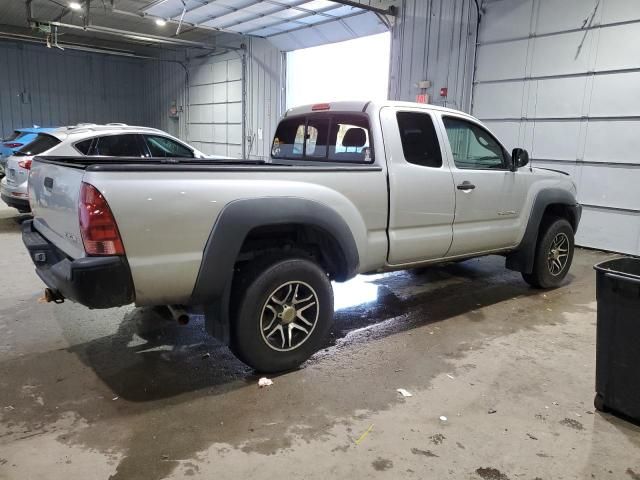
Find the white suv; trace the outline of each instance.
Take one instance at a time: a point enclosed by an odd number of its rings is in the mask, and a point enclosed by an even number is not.
[[[39,155],[72,157],[77,156],[95,156],[157,158],[167,157],[194,158],[217,158],[208,156],[165,132],[157,129],[115,123],[106,125],[86,124],[59,128],[45,133],[39,133],[35,139],[8,158],[6,168],[6,176],[0,183],[0,192],[2,200],[8,205],[22,212],[30,212],[27,183],[33,157]]]

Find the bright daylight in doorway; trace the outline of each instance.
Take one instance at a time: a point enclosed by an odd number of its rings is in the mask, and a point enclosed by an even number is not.
[[[287,108],[313,103],[343,100],[387,100],[390,52],[390,33],[378,34],[347,41],[292,51],[287,53],[287,94],[286,98]]]

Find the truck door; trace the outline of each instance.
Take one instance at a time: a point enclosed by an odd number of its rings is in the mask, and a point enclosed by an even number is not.
[[[527,190],[527,177],[510,171],[509,156],[503,146],[481,125],[466,118],[447,113],[442,115],[442,124],[448,140],[445,147],[446,153],[449,157],[456,188],[456,209],[453,230],[453,242],[448,255],[452,256],[477,253],[512,247],[516,244]]]
[[[444,142],[440,131],[434,127],[435,123],[432,114],[426,109],[408,107],[404,108],[387,107],[380,110],[380,114],[389,174],[389,195],[390,203],[388,232],[389,238],[388,264],[393,265],[408,264],[443,257],[449,249],[452,241],[452,225],[454,220],[455,198],[452,173],[443,157],[440,146]]]

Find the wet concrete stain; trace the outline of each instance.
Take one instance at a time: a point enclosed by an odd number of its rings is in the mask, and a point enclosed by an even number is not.
[[[509,477],[497,469],[492,467],[483,467],[476,469],[476,473],[484,480],[509,480]]]
[[[44,435],[62,414],[71,412],[89,426],[59,437],[60,442],[108,452],[117,447],[124,455],[112,479],[160,479],[170,474],[179,462],[218,442],[226,443],[243,451],[271,455],[291,447],[296,437],[287,411],[298,407],[298,397],[289,391],[259,390],[256,385],[259,376],[232,356],[230,350],[207,335],[200,321],[181,328],[148,308],[125,308],[93,313],[81,306],[67,304],[48,310],[73,347],[26,355],[0,363],[0,405],[16,405],[15,410],[2,415],[7,439],[16,440],[26,435]],[[341,391],[340,395],[324,395],[322,404],[305,409],[304,423],[310,427],[303,434],[304,440],[323,439],[338,419],[352,416],[356,410],[381,411],[398,402],[395,393],[362,396],[363,383],[353,382],[353,373],[341,373],[345,365],[357,370],[363,360],[383,371],[389,360],[368,358],[366,348],[355,348],[369,341],[427,325],[433,326],[434,335],[424,335],[423,343],[430,346],[429,365],[411,365],[407,356],[402,371],[387,373],[403,385],[413,386],[416,378],[422,378],[420,389],[429,386],[429,379],[449,369],[446,359],[463,358],[468,348],[479,348],[487,338],[522,329],[533,329],[548,322],[543,316],[509,318],[504,327],[480,321],[464,325],[464,333],[447,338],[439,334],[439,322],[475,310],[479,302],[486,306],[538,293],[522,283],[517,273],[505,271],[502,259],[490,258],[430,269],[422,273],[406,272],[385,275],[366,282],[377,286],[377,299],[337,311],[332,338],[301,370],[287,375],[314,386],[313,391]],[[83,342],[74,341],[77,329],[97,327],[106,315],[120,319],[116,332]],[[29,318],[43,313],[45,306],[29,303],[0,310],[8,318]],[[34,385],[31,393],[43,399],[43,405],[23,395],[24,378]],[[438,446],[446,439],[438,433],[430,438]],[[257,411],[266,412],[263,423],[255,424]],[[161,459],[166,445],[171,445],[170,459]],[[403,362],[401,351],[392,361]],[[235,418],[227,418],[228,411],[234,412]]]
[[[465,450],[466,448],[462,443],[458,442],[456,442],[457,447],[461,449]]]
[[[627,468],[626,473],[632,480],[640,480],[640,473],[636,473],[635,471],[630,468]]]
[[[437,434],[435,434],[430,437],[430,441],[435,445],[441,445],[444,441],[446,438],[443,434],[439,433]]]
[[[374,461],[372,463],[373,468],[377,471],[385,471],[390,469],[393,468],[393,462],[390,460],[379,457]]]
[[[423,450],[416,448],[411,448],[411,453],[415,455],[422,455],[428,457],[440,457],[432,452],[433,451],[427,450]]]
[[[584,426],[578,421],[574,419],[568,418],[566,418],[558,422],[562,425],[575,430],[584,430]]]

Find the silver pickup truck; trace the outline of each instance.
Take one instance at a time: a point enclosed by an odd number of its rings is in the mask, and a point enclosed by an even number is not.
[[[24,223],[23,240],[45,285],[47,300],[59,302],[67,298],[93,308],[107,308],[133,303],[137,305],[168,305],[177,317],[182,312],[204,312],[207,331],[228,344],[240,359],[259,371],[272,372],[296,368],[320,347],[331,326],[333,311],[332,281],[343,282],[360,273],[391,271],[491,254],[505,255],[507,268],[522,272],[525,281],[536,287],[548,288],[560,285],[570,268],[581,208],[576,199],[576,186],[565,173],[528,167],[528,152],[517,148],[510,154],[487,128],[467,114],[435,106],[394,102],[338,102],[297,108],[286,112],[277,129],[269,162],[166,158],[47,157],[34,159],[29,182],[33,220]]]

